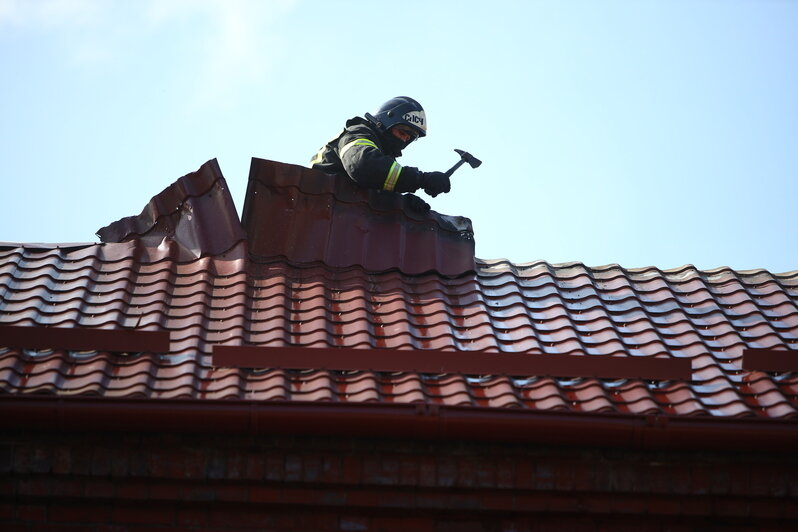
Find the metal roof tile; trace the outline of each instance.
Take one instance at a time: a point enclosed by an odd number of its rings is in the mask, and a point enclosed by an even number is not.
[[[165,241],[173,244],[180,257],[187,259],[195,259],[205,254],[217,255],[229,250],[232,242],[244,240],[245,236],[217,161],[213,159],[204,164],[195,172],[185,175],[153,198],[139,215],[121,219],[97,231],[102,242],[146,241],[156,246]]]
[[[536,398],[530,394],[526,396],[526,403],[533,405],[532,408],[539,410],[566,411],[575,410],[562,397],[556,396],[551,396],[540,398]]]
[[[255,211],[267,204],[307,208],[309,219],[295,221],[317,244],[351,237],[357,224],[380,225],[377,214],[398,222],[402,229],[379,226],[371,234],[390,241],[412,238],[428,257],[384,253],[397,263],[385,268],[363,253],[377,243],[366,238],[348,259],[320,248],[290,239],[285,234],[268,236],[290,253],[249,254],[249,243],[227,223],[235,219],[219,173],[210,165],[157,197],[142,214],[146,219],[121,221],[113,228],[124,242],[60,246],[10,244],[0,247],[0,324],[135,328],[171,332],[169,354],[70,353],[57,349],[32,353],[0,345],[0,394],[32,393],[116,397],[415,403],[602,413],[606,412],[700,416],[795,418],[798,407],[798,376],[742,370],[742,348],[771,347],[795,349],[798,339],[798,272],[775,275],[765,271],[736,272],[727,268],[703,272],[689,266],[664,271],[653,268],[627,270],[615,265],[592,268],[579,263],[557,265],[539,261],[526,265],[469,258],[469,267],[450,276],[445,269],[463,259],[458,250],[448,263],[451,222],[437,215],[415,216],[393,199],[364,194],[341,180],[330,179],[301,168],[255,160],[250,188],[272,196],[264,203],[250,199],[247,224],[260,219]],[[449,350],[690,358],[693,367],[692,380],[675,382],[593,379],[560,379],[547,376],[485,376],[352,373],[213,368],[211,354],[213,344]],[[194,227],[199,248],[185,240],[186,221],[164,210],[179,205],[193,208],[194,219],[207,215],[209,224]],[[321,240],[323,215],[339,217],[340,224]],[[417,223],[433,236],[408,234]]]
[[[442,216],[432,211],[422,214],[406,209],[402,195],[362,189],[345,177],[327,175],[298,166],[281,164],[253,158],[243,215],[243,224],[249,237],[250,251],[264,257],[283,256],[298,262],[320,261],[334,267],[363,266],[366,270],[380,271],[396,268],[406,273],[417,274],[433,270],[445,275],[458,275],[474,269],[473,232],[467,219]]]

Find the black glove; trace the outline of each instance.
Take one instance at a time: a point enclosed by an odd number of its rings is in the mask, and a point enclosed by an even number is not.
[[[421,181],[423,190],[432,197],[436,197],[439,193],[448,193],[451,189],[451,185],[449,177],[444,172],[424,172]]]
[[[423,200],[419,197],[412,194],[403,195],[406,199],[407,206],[412,210],[416,212],[423,213],[427,213],[430,209],[430,205]]]

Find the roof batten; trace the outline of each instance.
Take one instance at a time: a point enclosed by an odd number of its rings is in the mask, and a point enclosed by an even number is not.
[[[215,345],[213,349],[213,366],[257,368],[357,370],[392,372],[451,373],[478,375],[545,375],[562,377],[639,378],[650,380],[691,380],[691,363],[689,359],[672,359],[645,357],[589,355],[506,353],[476,351],[410,350],[240,346]]]
[[[47,327],[15,326],[0,326],[0,346],[34,349],[58,349],[78,351],[141,352],[165,353],[170,351],[170,333],[166,331],[148,331],[129,329],[112,329],[67,328]]]
[[[794,350],[782,350],[754,348],[750,349],[745,349],[743,353],[743,369],[751,371],[757,370],[767,372],[785,372],[798,371],[798,351]]]

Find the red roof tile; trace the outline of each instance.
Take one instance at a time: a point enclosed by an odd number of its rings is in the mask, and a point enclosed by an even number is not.
[[[111,398],[286,401],[474,406],[502,410],[653,414],[683,417],[797,418],[798,375],[742,368],[745,348],[797,349],[798,343],[798,271],[779,275],[765,271],[697,270],[690,266],[664,271],[654,268],[628,270],[615,265],[593,268],[577,263],[561,264],[474,260],[469,231],[434,212],[423,216],[407,212],[396,197],[383,198],[305,169],[254,160],[244,221],[249,239],[245,239],[215,160],[156,196],[140,217],[121,220],[100,231],[107,243],[60,246],[0,244],[0,325],[169,331],[171,340],[168,353],[73,352],[57,347],[35,350],[0,343],[0,394],[18,396],[33,394]],[[211,353],[214,345],[240,345],[479,351],[636,357],[689,358],[693,369],[691,381],[645,381],[638,379],[565,378],[549,375],[441,375],[355,371],[249,369],[213,367]],[[418,239],[417,230],[430,232],[425,259],[379,251],[382,243]],[[364,239],[347,254],[338,246],[359,231],[359,225],[382,226],[382,241]],[[283,237],[300,234],[300,227],[315,239],[305,243]],[[340,225],[321,239],[325,216]],[[287,211],[297,225],[279,226]]]
[[[422,402],[502,408],[727,416],[794,417],[798,406],[798,376],[743,370],[742,351],[756,345],[793,349],[798,341],[797,274],[774,275],[767,272],[698,271],[690,267],[667,271],[653,269],[625,270],[616,266],[589,268],[578,264],[556,265],[540,262],[525,265],[477,261],[477,271],[453,279],[433,273],[409,276],[398,271],[370,272],[360,267],[334,268],[320,263],[296,264],[277,258],[267,260],[209,257],[196,261],[179,261],[180,249],[162,250],[158,261],[140,261],[138,247],[122,243],[64,249],[5,245],[0,250],[0,320],[4,325],[119,328],[171,331],[170,353],[117,354],[101,352],[32,351],[15,347],[0,347],[0,387],[6,394],[87,394],[118,397],[332,401]],[[638,380],[568,379],[540,376],[476,378],[453,375],[444,376],[359,372],[254,370],[212,367],[211,349],[214,344],[281,346],[472,350],[693,358],[693,379],[689,382],[647,382]],[[656,301],[616,297],[628,286],[648,287],[665,285]],[[712,295],[731,282],[736,284],[736,302],[719,303]],[[588,305],[574,306],[573,289],[592,294]],[[765,314],[776,305],[781,313],[777,322]]]
[[[418,213],[407,207],[405,195],[359,187],[346,177],[328,175],[299,166],[289,165],[253,158],[242,221],[250,240],[250,252],[263,257],[282,256],[297,262],[320,261],[332,267],[362,266],[366,269],[379,271],[396,268],[406,273],[415,274],[433,270],[443,275],[459,275],[474,268],[474,239],[470,220],[462,217],[445,216],[433,211]]]
[[[151,247],[157,247],[163,245],[174,246],[179,249],[179,257],[184,260],[196,259],[203,255],[218,255],[230,249],[233,243],[247,239],[217,161],[213,159],[204,164],[195,172],[185,175],[153,198],[139,215],[123,218],[97,231],[102,242],[114,242],[133,241]]]

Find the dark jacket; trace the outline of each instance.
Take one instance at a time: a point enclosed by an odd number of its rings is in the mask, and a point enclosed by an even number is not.
[[[400,141],[388,135],[382,136],[370,122],[360,117],[356,117],[346,121],[346,127],[342,133],[322,147],[311,161],[312,168],[331,174],[344,173],[363,187],[398,192],[413,192],[420,188],[421,173],[417,168],[401,166],[396,160],[404,147]]]

